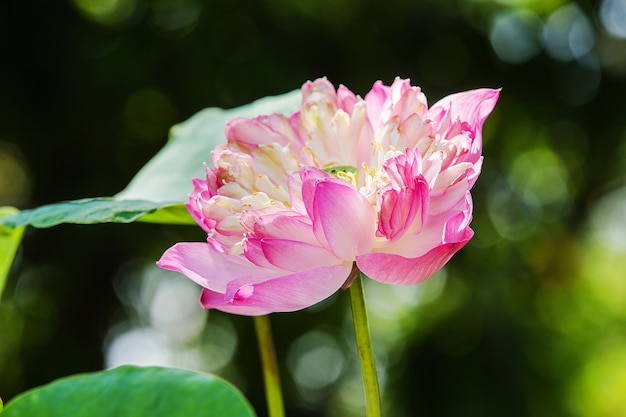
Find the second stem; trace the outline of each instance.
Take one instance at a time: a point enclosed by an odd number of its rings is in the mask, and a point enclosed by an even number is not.
[[[266,397],[269,417],[284,417],[285,415],[278,366],[272,337],[270,324],[268,315],[254,316],[254,321],[261,357],[265,386]]]

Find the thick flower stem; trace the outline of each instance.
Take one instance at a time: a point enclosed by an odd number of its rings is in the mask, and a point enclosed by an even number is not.
[[[363,287],[361,274],[359,273],[349,287],[351,301],[354,329],[365,391],[366,401],[366,417],[381,417],[381,405],[377,374],[371,340],[369,325],[365,303]]]
[[[271,331],[270,321],[268,316],[264,315],[254,317],[255,326],[260,353],[263,371],[268,411],[269,417],[284,417],[285,415],[278,366]]]

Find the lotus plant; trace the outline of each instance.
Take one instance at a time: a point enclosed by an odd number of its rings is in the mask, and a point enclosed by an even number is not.
[[[291,115],[273,114],[251,118],[236,118],[227,124],[225,132],[227,142],[215,148],[205,178],[194,179],[187,209],[207,234],[207,242],[180,242],[166,251],[157,264],[163,268],[183,273],[202,286],[201,303],[205,308],[254,317],[263,363],[269,416],[284,417],[284,409],[267,313],[297,311],[322,301],[341,288],[350,288],[354,327],[366,395],[367,416],[380,417],[380,396],[360,274],[383,283],[409,285],[428,279],[471,239],[472,201],[470,191],[482,168],[482,125],[498,100],[499,90],[481,89],[449,95],[429,108],[424,94],[408,80],[398,78],[388,87],[377,81],[363,99],[343,86],[336,88],[324,78],[303,84],[301,108]]]

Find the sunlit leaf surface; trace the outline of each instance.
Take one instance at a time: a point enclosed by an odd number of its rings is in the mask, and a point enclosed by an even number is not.
[[[170,204],[141,200],[132,200],[105,198],[93,198],[62,202],[41,206],[31,210],[25,210],[4,220],[5,224],[10,227],[15,227],[29,225],[40,228],[51,227],[62,223],[91,224],[110,222],[121,223],[128,223],[146,218],[148,222],[158,223],[181,224],[193,224],[193,220],[186,210],[183,204],[179,203]]]
[[[216,376],[170,368],[123,366],[112,370],[67,377],[27,392],[7,403],[0,416],[5,417],[21,416],[40,417],[90,417],[105,416],[128,417],[142,416],[161,417],[186,417],[196,415],[220,417],[255,417],[254,411],[242,394],[232,385]]]

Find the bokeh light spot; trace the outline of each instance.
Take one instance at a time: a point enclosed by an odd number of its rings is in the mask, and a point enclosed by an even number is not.
[[[526,61],[538,54],[541,49],[538,36],[541,25],[541,21],[535,13],[529,10],[520,9],[516,9],[496,15],[492,24],[490,35],[490,41],[492,46],[498,57],[504,61],[514,63],[521,63]]]
[[[355,377],[351,377],[340,385],[337,393],[338,401],[330,411],[329,415],[332,417],[360,417],[364,416],[366,412],[365,407],[365,397],[363,387],[363,383],[359,374]]]
[[[167,334],[168,338],[184,342],[196,339],[204,327],[207,313],[197,304],[198,288],[190,280],[175,279],[173,280],[160,280],[153,290],[150,302],[144,307],[148,311],[150,324],[155,328]]]
[[[18,206],[24,203],[30,195],[31,187],[31,181],[25,161],[18,147],[8,142],[0,141],[0,206],[5,205],[9,205]]]
[[[612,346],[606,347],[593,355],[584,368],[583,372],[575,383],[571,393],[570,402],[579,416],[614,417],[626,415],[626,367],[626,346],[622,340]]]
[[[425,305],[439,298],[445,288],[446,280],[446,270],[442,269],[434,276],[418,285],[402,286],[383,284],[369,279],[365,281],[366,292],[377,295],[368,299],[369,315],[370,324],[377,344],[377,354],[388,366],[400,359],[407,338],[415,329],[420,327],[421,322],[418,310]]]
[[[626,187],[622,187],[611,192],[600,199],[593,207],[590,218],[591,228],[593,236],[604,246],[608,249],[621,253],[626,253]]]
[[[130,22],[135,15],[139,8],[140,4],[138,0],[73,0],[74,5],[84,17],[91,21],[104,26],[113,27],[120,27]]]
[[[110,330],[110,334],[114,335],[105,352],[105,368],[111,368],[127,364],[131,364],[139,366],[174,366],[171,350],[161,334],[154,329],[137,327],[121,331],[114,328]]]
[[[193,30],[200,16],[202,8],[202,2],[198,0],[152,0],[150,7],[150,20],[155,27],[170,35],[177,36],[183,36]]]
[[[515,158],[509,170],[509,180],[520,196],[529,204],[539,204],[543,206],[552,204],[563,205],[568,197],[568,173],[566,167],[559,157],[547,147],[536,147],[521,154]]]
[[[325,331],[314,330],[305,334],[292,343],[288,353],[287,364],[289,370],[301,391],[304,398],[310,400],[316,401],[316,391],[329,387],[341,376],[344,368],[345,358],[336,337]]]
[[[626,39],[626,0],[603,0],[600,5],[599,16],[602,23],[607,32],[613,36],[622,39]]]
[[[522,196],[506,182],[499,182],[494,184],[487,197],[488,203],[489,216],[494,227],[501,237],[514,241],[521,241],[527,238],[536,232],[541,216],[541,208],[539,203],[532,194]]]
[[[133,261],[121,268],[114,281],[118,296],[126,306],[128,319],[117,324],[110,329],[105,342],[105,366],[109,368],[125,364],[171,366],[181,368],[218,372],[230,363],[238,343],[238,337],[230,319],[222,316],[213,317],[207,325],[208,312],[202,309],[198,301],[199,287],[190,280],[183,279],[176,273],[159,269],[151,262],[147,265],[140,261]]]
[[[210,321],[205,328],[202,347],[202,357],[205,367],[208,371],[215,372],[227,366],[230,362],[236,350],[238,343],[238,339],[237,334],[233,325],[229,318],[212,316]]]
[[[544,25],[542,32],[542,41],[547,52],[554,58],[566,62],[576,58],[580,58],[589,52],[595,43],[595,35],[591,25],[588,19],[582,10],[573,2],[563,6],[551,13]]]

